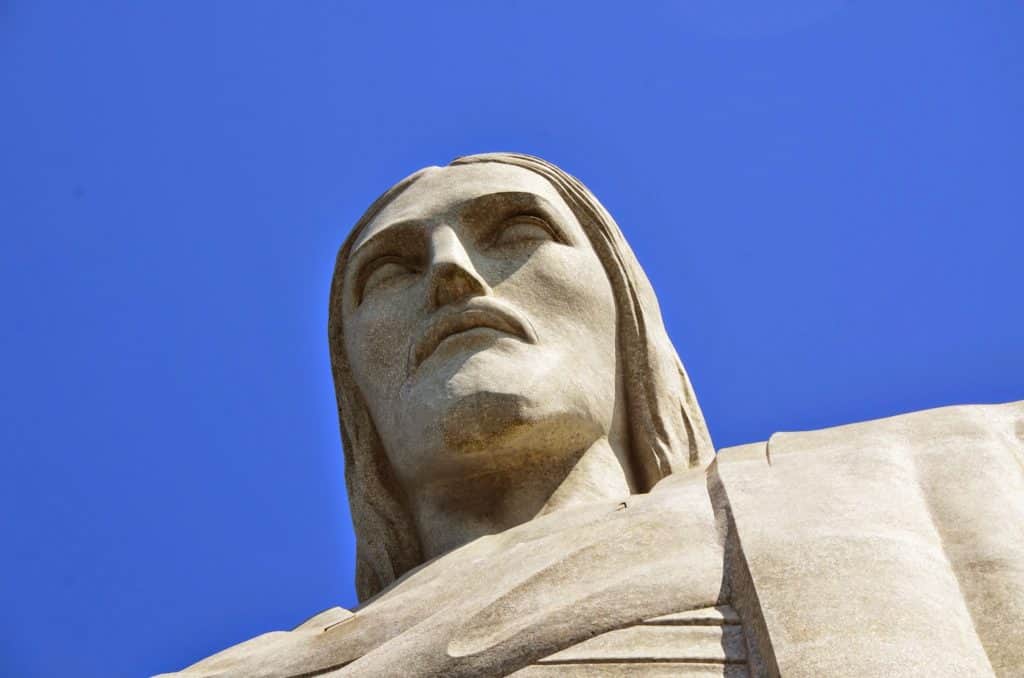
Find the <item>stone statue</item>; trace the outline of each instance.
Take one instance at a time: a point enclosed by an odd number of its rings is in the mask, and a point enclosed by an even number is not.
[[[357,545],[358,610],[328,609],[290,631],[268,633],[199,662],[177,676],[519,676],[1024,676],[1024,404],[952,407],[807,433],[787,433],[715,454],[693,389],[663,326],[654,292],[612,217],[579,181],[537,157],[502,153],[471,156],[421,170],[395,185],[370,206],[340,249],[330,297],[329,339]]]

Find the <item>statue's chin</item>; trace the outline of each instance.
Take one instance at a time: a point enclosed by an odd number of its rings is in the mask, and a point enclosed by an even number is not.
[[[494,390],[480,390],[449,401],[436,421],[441,442],[431,463],[432,469],[424,475],[447,478],[465,478],[483,474],[516,472],[530,468],[537,469],[558,461],[562,457],[569,457],[582,448],[597,435],[593,426],[579,417],[574,411],[559,407],[559,403],[548,400],[538,401],[522,393]]]
[[[503,443],[519,429],[530,423],[530,401],[524,394],[487,390],[477,390],[450,401],[440,420],[442,437],[445,447],[455,451],[471,453],[486,447],[492,449],[503,447]]]
[[[562,353],[551,353],[540,346],[511,339],[503,339],[484,348],[445,356],[443,360],[430,359],[402,391],[402,407],[406,420],[397,422],[394,429],[405,432],[405,438],[395,449],[431,451],[418,458],[408,472],[411,477],[469,474],[509,469],[527,461],[533,455],[547,456],[574,452],[600,433],[585,408],[559,385],[571,380],[566,362]]]

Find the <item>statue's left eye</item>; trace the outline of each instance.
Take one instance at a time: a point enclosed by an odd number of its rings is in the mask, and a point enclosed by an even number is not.
[[[519,215],[503,222],[499,227],[492,243],[498,246],[544,241],[548,241],[553,239],[550,228],[544,220],[530,215]]]

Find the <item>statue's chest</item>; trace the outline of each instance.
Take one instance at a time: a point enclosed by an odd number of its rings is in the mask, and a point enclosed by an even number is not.
[[[433,676],[680,675],[680,667],[708,675],[731,675],[746,662],[747,652],[740,620],[726,603],[723,551],[703,482],[677,485],[671,493],[633,499],[627,506],[559,530],[520,540],[514,532],[490,543],[481,542],[428,565],[356,615],[375,628],[392,627],[397,633],[342,670],[338,675],[390,675],[398,658],[408,658],[404,675]]]

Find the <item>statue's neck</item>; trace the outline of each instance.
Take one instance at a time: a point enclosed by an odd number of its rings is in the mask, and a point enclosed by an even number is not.
[[[412,499],[424,559],[428,560],[485,535],[494,534],[528,521],[540,515],[586,503],[624,500],[636,490],[627,462],[615,450],[607,438],[600,438],[570,461],[553,461],[547,464],[532,464],[521,470],[499,472],[461,479],[456,483],[440,483],[427,487]]]

